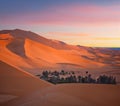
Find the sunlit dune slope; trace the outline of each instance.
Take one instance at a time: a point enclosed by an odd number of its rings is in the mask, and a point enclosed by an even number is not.
[[[12,50],[10,50],[8,46],[12,44],[10,43],[13,43],[14,37],[12,35],[8,34],[0,34],[0,60],[1,60],[17,68],[23,67],[22,66],[27,68],[31,68],[31,66],[26,62],[25,61],[24,56],[22,59],[21,56],[17,54],[12,51],[14,51],[18,52],[16,48],[19,47],[17,46],[11,47]],[[24,52],[19,50],[19,53],[20,55],[20,53],[23,54],[22,52]],[[22,48],[22,46],[18,46],[20,47],[18,48]],[[20,45],[25,45],[23,44],[22,44]],[[19,42],[18,43],[19,45]]]
[[[15,30],[11,31],[2,31],[0,32],[5,34],[0,34],[1,39],[0,42],[1,45],[0,46],[1,50],[0,55],[0,59],[6,62],[7,63],[12,65],[18,68],[21,68],[35,70],[35,73],[37,69],[47,69],[47,68],[52,69],[56,69],[62,67],[60,66],[67,63],[70,66],[74,68],[75,66],[83,68],[83,67],[87,68],[93,67],[95,63],[98,67],[102,65],[103,66],[104,64],[93,61],[90,60],[83,57],[82,56],[82,55],[93,56],[93,54],[89,53],[88,50],[83,47],[78,46],[74,46],[62,43],[59,41],[50,40],[37,35],[38,34],[31,33],[33,32],[19,30]],[[53,44],[54,46],[54,47],[52,46]],[[87,66],[86,64],[87,62]],[[35,67],[36,69],[34,69]],[[63,46],[65,47],[62,47]]]
[[[46,61],[46,63],[50,63],[49,64],[51,63],[55,65],[59,63],[59,64],[64,63],[64,64],[68,63],[72,65],[73,64],[78,65],[83,68],[83,67],[87,67],[86,68],[89,67],[89,68],[94,66],[95,68],[95,65],[99,67],[100,66],[104,66],[104,64],[95,62],[96,61],[90,61],[92,60],[85,59],[82,57],[80,56],[85,53],[83,52],[85,51],[78,52],[80,51],[72,50],[58,50],[53,48],[37,42],[27,39],[26,38],[25,44],[24,48],[25,47],[26,56],[35,60],[35,59],[38,60],[40,59]],[[87,53],[89,57],[89,55],[91,54]],[[87,66],[86,65],[87,63]]]
[[[48,83],[37,78],[32,75],[21,70],[19,70],[10,66],[5,63],[0,61],[0,94],[6,94],[18,96],[22,96],[29,93],[39,89],[43,89],[42,88],[50,86],[50,84],[48,84]]]
[[[115,52],[114,50],[110,50],[105,48],[96,48],[86,47],[78,45],[77,46],[73,45],[70,45],[60,41],[55,40],[51,40],[43,37],[30,31],[26,31],[17,29],[13,30],[6,30],[0,31],[0,60],[1,60],[17,68],[18,69],[22,69],[33,74],[39,74],[41,71],[46,70],[60,70],[62,69],[72,71],[88,71],[96,73],[97,72],[102,73],[111,72],[110,74],[114,72],[116,72],[113,74],[117,75],[119,75],[115,73],[120,73],[119,71],[120,67],[120,52]]]

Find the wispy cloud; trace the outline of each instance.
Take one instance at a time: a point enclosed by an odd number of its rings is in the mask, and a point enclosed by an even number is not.
[[[43,34],[45,37],[48,37],[48,38],[58,39],[58,40],[66,41],[67,42],[73,44],[91,45],[91,46],[109,46],[120,47],[120,42],[119,34],[120,35],[120,2],[115,2],[114,3],[109,1],[116,1],[116,0],[96,0],[96,2],[94,3],[91,0],[84,1],[84,0],[77,0],[77,1],[83,1],[82,3],[79,2],[79,3],[73,1],[76,1],[76,0],[63,0],[63,1],[69,1],[65,3],[65,2],[62,2],[62,4],[61,3],[62,0],[55,0],[55,1],[60,1],[59,3],[57,2],[57,4],[56,3],[53,3],[53,0],[52,0],[52,3],[51,0],[46,0],[50,2],[47,2],[47,5],[45,1],[42,2],[39,1],[39,3],[37,5],[36,2],[33,1],[32,3],[29,2],[29,3],[24,4],[24,2],[25,0],[22,0],[23,1],[23,4],[19,4],[18,2],[15,2],[20,5],[17,7],[17,5],[14,6],[14,8],[11,7],[9,7],[10,11],[9,10],[7,10],[8,8],[6,8],[1,6],[4,10],[3,12],[2,9],[0,10],[0,29],[2,27],[3,28],[4,25],[5,30],[8,27],[13,28],[13,26],[16,28],[16,27],[19,27],[24,29],[30,29],[31,30],[39,33],[39,32],[45,33],[45,34]],[[8,2],[8,5],[5,5],[5,6],[9,6],[9,2]],[[22,5],[24,4],[24,8],[22,8]],[[10,2],[10,4],[14,4]],[[8,14],[5,14],[5,13],[8,13]],[[72,1],[71,3],[70,1]],[[41,5],[41,3],[43,4]],[[33,6],[33,4],[35,5]],[[21,7],[20,9],[19,7]],[[46,4],[46,7],[45,4]],[[44,6],[41,6],[44,5]]]
[[[70,36],[68,37],[73,36],[74,37],[75,36],[79,36],[81,37],[86,36],[90,36],[88,34],[82,33],[76,33],[64,32],[49,32],[46,34],[53,36]]]
[[[99,24],[112,23],[116,23],[120,22],[120,6],[118,5],[107,5],[109,6],[103,5],[104,6],[98,5],[88,5],[74,4],[70,4],[68,5],[54,6],[44,10],[40,11],[33,11],[25,13],[20,14],[16,14],[8,17],[1,17],[1,23],[15,23],[30,24],[41,25],[39,24],[47,25],[51,25],[49,24],[56,25],[66,25],[64,24],[73,25],[90,24]]]

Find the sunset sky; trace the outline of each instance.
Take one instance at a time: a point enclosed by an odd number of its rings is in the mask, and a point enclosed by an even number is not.
[[[79,45],[98,47],[120,47],[120,0],[0,0],[0,30],[7,29],[16,29],[16,28],[25,30],[29,30],[37,33],[42,35],[43,36],[51,39],[55,39],[63,41],[70,44]]]

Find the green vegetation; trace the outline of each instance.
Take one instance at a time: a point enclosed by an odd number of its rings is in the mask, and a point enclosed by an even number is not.
[[[54,84],[69,83],[89,83],[104,84],[116,84],[116,78],[112,76],[101,75],[96,79],[92,78],[88,71],[86,71],[86,76],[84,76],[76,75],[76,73],[72,71],[73,72],[66,72],[63,70],[59,71],[61,72],[55,71],[54,72],[48,71],[43,71],[41,75],[39,77],[44,80],[50,82]]]

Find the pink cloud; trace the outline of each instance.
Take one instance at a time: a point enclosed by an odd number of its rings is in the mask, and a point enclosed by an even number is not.
[[[74,33],[62,32],[49,32],[46,34],[50,35],[55,36],[53,35],[58,36],[90,36],[88,34],[82,33]]]
[[[3,17],[3,21],[0,23],[4,24],[11,23],[24,24],[43,25],[67,25],[65,24],[72,25],[90,24],[97,24],[114,23],[119,23],[120,21],[120,9],[119,5],[114,6],[107,6],[89,5],[71,4],[72,5],[67,5],[56,7],[52,7],[48,10],[40,11],[35,11],[31,13],[25,13],[14,16],[8,17]]]

